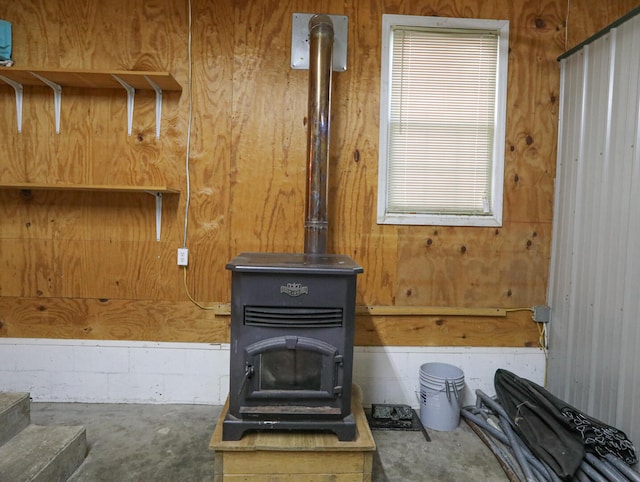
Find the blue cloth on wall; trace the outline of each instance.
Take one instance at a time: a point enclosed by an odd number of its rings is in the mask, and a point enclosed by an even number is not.
[[[12,32],[11,28],[12,26],[10,22],[4,20],[0,20],[0,61],[6,61],[11,59],[12,47]]]

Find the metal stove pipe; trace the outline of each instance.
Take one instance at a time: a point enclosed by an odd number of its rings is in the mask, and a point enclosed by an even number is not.
[[[309,22],[309,42],[310,46],[309,65],[307,167],[304,252],[311,254],[323,254],[327,252],[328,217],[327,210],[329,155],[330,112],[334,33],[332,20],[328,15],[314,15]]]

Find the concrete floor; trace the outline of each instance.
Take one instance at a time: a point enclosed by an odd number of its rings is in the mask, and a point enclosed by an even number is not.
[[[34,403],[31,404],[31,423],[43,425],[82,425],[86,427],[89,452],[84,462],[68,481],[75,482],[117,481],[122,482],[194,482],[213,480],[213,456],[208,445],[221,410],[221,406],[193,405],[91,404],[69,403]],[[474,480],[499,482],[508,480],[493,454],[463,421],[456,430],[449,432],[428,431],[432,441],[427,442],[421,432],[373,430],[377,451],[374,457],[373,482],[396,481],[409,482]]]

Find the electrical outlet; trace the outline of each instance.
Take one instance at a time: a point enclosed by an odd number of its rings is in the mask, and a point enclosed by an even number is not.
[[[187,266],[188,264],[188,249],[186,248],[178,248],[177,253],[177,265],[180,266]]]
[[[551,307],[544,305],[538,305],[533,307],[533,319],[535,322],[546,323],[550,322],[551,311]]]

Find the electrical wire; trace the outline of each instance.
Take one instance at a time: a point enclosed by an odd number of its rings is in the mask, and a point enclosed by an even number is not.
[[[188,54],[187,58],[188,66],[189,113],[188,114],[185,165],[185,175],[186,193],[184,217],[183,244],[182,248],[187,248],[188,222],[190,206],[191,191],[190,184],[190,156],[191,136],[193,113],[193,92],[192,69],[192,7],[191,0],[188,0]],[[183,283],[185,292],[189,300],[199,308],[205,310],[215,310],[214,306],[208,307],[203,305],[193,298],[189,290],[187,283],[187,267],[183,265]]]
[[[542,322],[538,322],[534,320],[537,326],[539,334],[538,343],[543,352],[545,358],[545,362],[544,385],[546,386],[548,363],[548,340],[547,323]],[[528,311],[533,312],[533,308],[529,307],[520,307],[516,308],[508,308],[503,311],[507,312]]]
[[[183,281],[185,293],[186,293],[190,301],[194,304],[199,308],[203,310],[213,310],[217,308],[214,306],[205,306],[203,305],[193,298],[189,291],[187,283],[187,267],[183,265]]]
[[[536,322],[538,329],[539,333],[539,337],[538,342],[543,352],[545,359],[544,373],[544,377],[543,386],[546,386],[547,381],[548,367],[549,358],[548,353],[548,340],[547,323],[540,322]]]
[[[565,52],[568,48],[568,28],[569,20],[570,4],[570,0],[567,0],[567,11],[565,21]]]
[[[546,323],[540,322],[536,322],[537,326],[538,326],[539,336],[538,342],[544,353],[546,358],[548,357],[547,348],[547,336]]]
[[[190,159],[191,129],[192,125],[193,103],[192,74],[192,11],[191,0],[188,0],[188,78],[189,100],[189,111],[187,123],[186,153],[185,160],[186,190],[185,211],[183,242],[183,248],[187,248],[187,240],[188,222],[191,192],[190,187],[190,167],[189,163]]]

